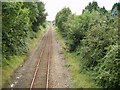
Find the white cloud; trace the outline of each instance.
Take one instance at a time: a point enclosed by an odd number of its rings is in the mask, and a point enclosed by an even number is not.
[[[87,6],[89,2],[92,2],[93,0],[40,0],[43,1],[45,4],[46,11],[48,14],[47,20],[54,20],[57,13],[59,11],[63,8],[65,7],[69,7],[72,11],[72,12],[77,14],[81,14],[83,9],[86,7],[84,6]],[[104,7],[108,10],[112,10],[111,9],[114,3],[119,2],[119,0],[94,0],[95,1],[97,1],[99,6],[101,7],[106,6]]]

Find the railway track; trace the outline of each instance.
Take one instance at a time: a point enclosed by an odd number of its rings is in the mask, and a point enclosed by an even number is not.
[[[66,87],[66,83],[65,72],[63,65],[64,66],[63,62],[61,62],[62,58],[59,57],[59,47],[57,47],[57,43],[54,36],[52,28],[52,26],[45,34],[43,37],[36,46],[32,53],[31,53],[27,59],[15,72],[12,76],[12,79],[8,86],[5,86],[7,87],[2,89],[5,90],[9,88],[12,90],[17,89],[21,89],[26,88],[30,90],[34,90],[32,89],[37,88],[35,89],[40,88],[38,89],[42,88],[45,89],[61,87]]]
[[[52,52],[52,32],[51,27],[50,30],[45,34],[47,35],[43,37],[44,41],[42,44],[42,48],[40,54],[38,62],[36,64],[35,69],[31,82],[30,86],[30,90],[32,90],[34,88],[47,88],[45,89],[49,88],[49,81],[50,77],[49,79],[50,67],[50,63]]]

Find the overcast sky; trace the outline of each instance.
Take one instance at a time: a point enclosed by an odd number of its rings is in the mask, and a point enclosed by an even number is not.
[[[47,20],[52,20],[50,21],[54,20],[57,13],[59,11],[63,8],[65,7],[69,7],[73,13],[77,13],[75,14],[79,15],[83,12],[82,11],[85,7],[86,6],[87,6],[89,2],[92,2],[93,0],[40,0],[44,2],[46,11],[48,13]],[[108,10],[112,10],[111,9],[114,3],[119,2],[119,0],[95,0],[94,1],[98,1],[97,2],[100,7],[106,6],[104,7]]]

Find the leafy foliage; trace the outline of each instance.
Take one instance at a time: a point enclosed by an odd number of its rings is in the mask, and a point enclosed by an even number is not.
[[[112,8],[111,11],[113,16],[115,16],[119,14],[120,12],[120,3],[115,3]]]
[[[36,33],[39,29],[39,26],[43,24],[45,22],[46,16],[47,14],[45,13],[44,4],[41,2],[3,2],[2,5],[2,46],[3,50],[2,51],[3,57],[8,57],[15,54],[23,54],[27,52],[28,52],[28,48],[26,44],[26,38],[30,37],[30,35],[33,36],[35,30]]]
[[[64,26],[65,22],[67,22],[68,17],[71,13],[71,10],[68,8],[64,8],[58,13],[57,13],[55,21],[56,26],[60,29],[61,32],[66,32],[65,31]],[[63,34],[65,33],[61,33]]]
[[[45,11],[44,4],[41,2],[37,2],[37,6],[39,7],[37,7],[39,12],[37,17],[35,18],[38,19],[34,21],[32,27],[33,31],[37,32],[39,29],[38,29],[40,25],[44,25],[44,23],[46,19],[47,13],[45,13]]]
[[[93,10],[98,11],[103,14],[107,13],[107,11],[104,6],[101,8],[99,7],[96,1],[94,1],[91,3],[90,1],[89,5],[86,6],[85,9],[84,11],[83,9],[83,14],[85,10],[87,10],[90,12],[95,11]]]
[[[99,7],[96,1],[88,4],[83,11],[82,15],[78,16],[73,14],[65,15],[66,13],[62,11],[65,9],[63,9],[59,12],[58,13],[56,17],[56,26],[57,26],[59,31],[61,32],[65,39],[66,40],[67,50],[71,52],[76,52],[79,58],[81,64],[80,68],[82,68],[79,70],[84,70],[87,72],[92,72],[91,76],[92,75],[94,79],[100,87],[112,88],[119,87],[120,87],[120,72],[119,68],[120,64],[120,59],[118,49],[118,37],[119,39],[118,32],[118,19],[120,19],[116,16],[112,16],[112,14],[107,11],[104,7],[102,8]],[[65,21],[63,20],[62,22],[62,16],[66,16],[66,20]],[[60,19],[62,24],[58,23]],[[115,6],[114,4],[113,9]]]

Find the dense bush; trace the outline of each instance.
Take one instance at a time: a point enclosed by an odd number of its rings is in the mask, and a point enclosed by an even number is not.
[[[66,31],[64,27],[65,22],[67,22],[67,20],[70,14],[71,14],[71,10],[68,8],[64,8],[59,12],[57,13],[55,21],[56,26],[58,27],[61,32],[64,32],[62,33],[60,34],[64,34],[65,31],[66,33]],[[64,36],[65,36],[66,35],[64,35]]]
[[[30,37],[34,38],[33,36],[35,32],[37,32],[39,30],[39,26],[44,24],[46,17],[47,14],[45,13],[44,4],[41,2],[3,2],[2,5],[2,49],[3,47],[2,51],[3,57],[8,57],[15,54],[23,54],[27,52],[28,50],[28,48],[26,44],[26,38]]]
[[[78,56],[81,64],[80,69],[88,72],[92,72],[92,74],[90,73],[94,78],[94,79],[100,87],[104,87],[111,88],[120,87],[120,68],[119,70],[120,64],[120,58],[118,50],[118,42],[119,38],[118,33],[118,19],[119,19],[117,15],[118,15],[118,8],[120,4],[115,4],[112,9],[111,12],[108,12],[104,7],[102,8],[99,7],[96,1],[88,4],[83,11],[82,15],[79,16],[71,14],[65,15],[63,9],[59,12],[58,13],[56,17],[56,26],[57,26],[59,31],[61,32],[65,39],[66,40],[67,50],[71,52],[76,52],[76,53]],[[64,19],[65,17],[66,18],[65,22]],[[64,18],[63,17],[60,16],[64,16]],[[58,22],[59,20],[59,24]]]

